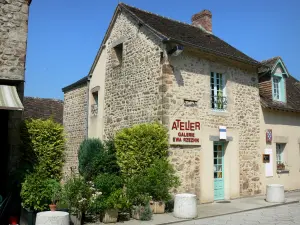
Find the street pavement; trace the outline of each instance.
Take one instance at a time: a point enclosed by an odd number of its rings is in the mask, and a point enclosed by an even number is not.
[[[233,214],[227,215],[208,218],[176,223],[176,225],[221,225],[225,224],[236,225],[257,225],[261,224],[268,225],[291,225],[300,224],[300,206],[299,202],[294,204],[290,204],[276,207],[260,209],[251,211]]]

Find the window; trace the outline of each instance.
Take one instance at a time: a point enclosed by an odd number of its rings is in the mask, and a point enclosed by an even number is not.
[[[273,99],[276,100],[280,100],[280,78],[278,77],[274,77],[273,80]]]
[[[92,93],[93,98],[92,101],[93,101],[91,107],[91,112],[92,116],[96,116],[98,113],[98,91],[96,91]]]
[[[224,74],[211,72],[211,105],[212,109],[219,110],[226,110],[227,105],[227,101],[225,89],[225,76],[223,75]]]
[[[113,65],[114,67],[119,66],[122,64],[123,54],[123,43],[122,43],[118,45],[117,45],[113,48],[112,57],[113,61]]]
[[[273,100],[278,101],[284,102],[286,101],[285,94],[285,81],[284,77],[280,74],[274,74],[272,78],[272,86]]]
[[[276,143],[276,158],[277,170],[283,170],[285,169],[284,156],[284,150],[285,144],[282,144]]]

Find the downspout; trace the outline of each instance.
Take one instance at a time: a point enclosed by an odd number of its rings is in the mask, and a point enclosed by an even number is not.
[[[86,110],[86,120],[85,118],[86,124],[85,123],[86,130],[85,139],[89,138],[88,137],[88,131],[89,125],[88,127],[89,121],[89,104],[90,106],[89,101],[89,97],[90,81],[90,75],[88,75],[87,82],[87,90],[86,103],[87,101]]]

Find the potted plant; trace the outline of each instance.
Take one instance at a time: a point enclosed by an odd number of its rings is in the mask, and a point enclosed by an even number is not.
[[[103,223],[113,223],[117,222],[119,209],[120,210],[124,209],[128,209],[130,207],[130,203],[122,189],[118,189],[110,194],[106,200],[105,203],[105,207],[103,219]]]
[[[277,170],[285,170],[285,164],[283,163],[278,163],[277,166]]]
[[[61,192],[61,187],[59,183],[57,182],[52,184],[51,184],[50,188],[52,188],[51,204],[49,205],[50,211],[56,211],[57,207],[56,203],[59,201]]]
[[[150,207],[154,214],[160,214],[165,212],[165,203],[171,199],[170,190],[171,188],[175,188],[179,186],[179,180],[177,176],[175,176],[175,172],[173,168],[166,159],[159,159],[154,162],[146,171],[145,179],[144,184],[146,188],[146,192],[150,194],[152,198],[150,202]]]

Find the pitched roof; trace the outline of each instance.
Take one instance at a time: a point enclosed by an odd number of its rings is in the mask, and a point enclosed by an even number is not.
[[[192,25],[177,21],[158,15],[127,5],[123,3],[120,3],[119,6],[127,11],[141,23],[145,25],[164,41],[172,41],[181,43],[181,44],[207,51],[215,54],[251,64],[257,65],[259,62],[248,56],[214,35],[204,31],[201,29]]]
[[[300,88],[299,81],[290,75],[286,79],[286,95],[287,93],[286,103],[278,102],[279,101],[274,101],[268,96],[263,95],[262,93],[260,94],[262,106],[267,108],[292,112],[300,112]]]
[[[46,119],[51,118],[58,123],[62,124],[63,122],[63,102],[62,100],[54,99],[43,98],[29,97],[24,97],[23,106],[24,104],[24,119]]]
[[[65,93],[65,92],[73,89],[77,87],[87,83],[88,79],[88,76],[86,76],[77,81],[63,88],[62,89],[63,92]]]

